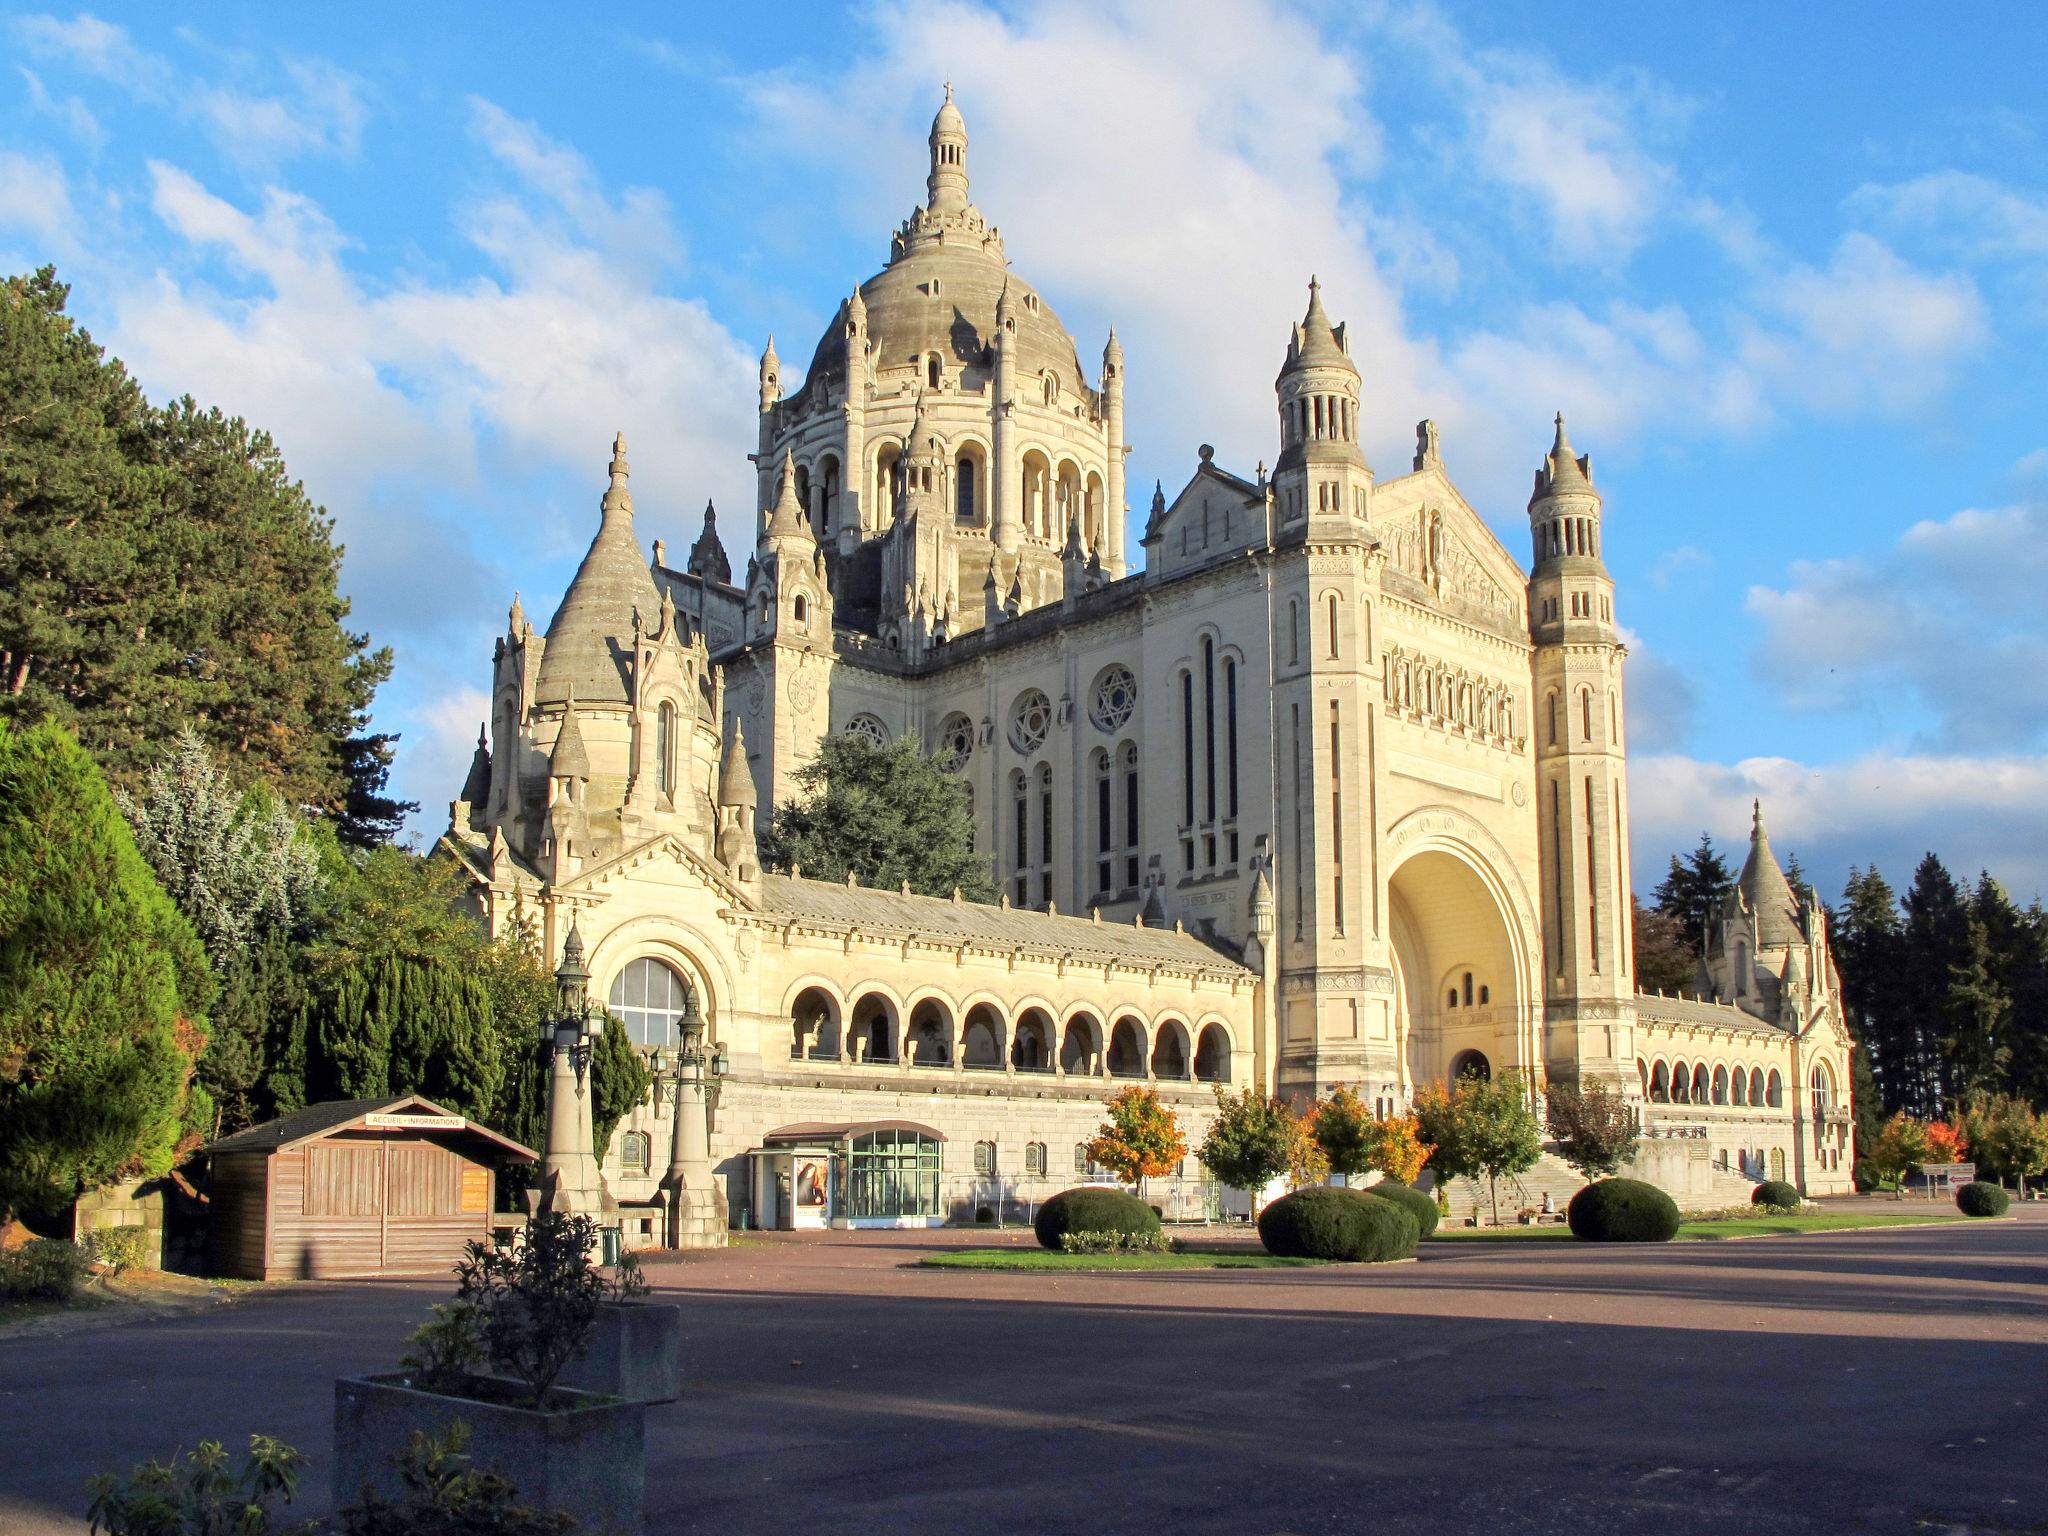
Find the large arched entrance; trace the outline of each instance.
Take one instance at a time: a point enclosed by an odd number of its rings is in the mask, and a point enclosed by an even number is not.
[[[1448,1085],[1459,1072],[1529,1071],[1535,1051],[1530,1035],[1529,945],[1520,939],[1497,880],[1462,850],[1425,846],[1398,866],[1390,883],[1390,925],[1393,942],[1398,1036],[1412,1085]]]

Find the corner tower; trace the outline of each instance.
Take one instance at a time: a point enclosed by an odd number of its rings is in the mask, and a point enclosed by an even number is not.
[[[1272,475],[1280,527],[1289,531],[1360,525],[1366,522],[1373,473],[1359,446],[1357,421],[1362,378],[1349,352],[1347,327],[1330,323],[1323,305],[1319,282],[1311,277],[1308,309],[1302,321],[1293,328],[1285,361],[1275,383],[1281,427],[1281,446]]]
[[[1537,473],[1528,509],[1534,546],[1528,608],[1532,639],[1538,810],[1548,1072],[1567,1082],[1590,1076],[1634,1090],[1634,1019],[1623,698],[1624,649],[1614,625],[1613,583],[1601,557],[1602,503],[1591,478],[1590,457],[1575,455],[1560,412],[1551,449]]]

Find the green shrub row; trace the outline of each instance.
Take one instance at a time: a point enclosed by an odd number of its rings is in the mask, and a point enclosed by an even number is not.
[[[1758,1184],[1751,1193],[1751,1205],[1778,1211],[1796,1211],[1802,1208],[1803,1199],[1796,1187],[1789,1182],[1777,1180],[1768,1180]]]
[[[1274,1255],[1356,1262],[1386,1262],[1413,1256],[1421,1235],[1419,1223],[1403,1202],[1351,1189],[1316,1186],[1300,1189],[1266,1206],[1257,1217],[1262,1244]]]
[[[1057,1194],[1040,1206],[1033,1220],[1034,1232],[1041,1247],[1053,1251],[1064,1251],[1063,1238],[1070,1233],[1112,1233],[1129,1236],[1157,1233],[1161,1228],[1160,1216],[1149,1206],[1125,1191],[1098,1187],[1080,1187]]]
[[[1442,1215],[1436,1199],[1398,1180],[1386,1178],[1363,1191],[1368,1195],[1392,1201],[1416,1218],[1420,1237],[1426,1239],[1436,1230]]]
[[[1668,1194],[1650,1183],[1624,1178],[1607,1178],[1587,1185],[1573,1196],[1567,1211],[1568,1224],[1576,1239],[1612,1242],[1668,1242],[1676,1235],[1681,1219],[1677,1205]]]
[[[1062,1234],[1060,1245],[1063,1252],[1081,1254],[1096,1254],[1126,1252],[1167,1253],[1178,1251],[1177,1243],[1161,1230],[1135,1233],[1099,1231],[1069,1232]]]
[[[1984,1181],[1975,1181],[1964,1185],[1956,1191],[1955,1200],[1958,1209],[1966,1216],[1983,1218],[2005,1215],[2009,1207],[2009,1195],[2000,1185]]]
[[[51,1300],[69,1304],[91,1267],[85,1251],[73,1243],[55,1239],[33,1239],[16,1249],[0,1253],[0,1300]]]

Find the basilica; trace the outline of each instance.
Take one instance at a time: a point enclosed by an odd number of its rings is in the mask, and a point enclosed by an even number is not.
[[[597,996],[649,1051],[675,1052],[686,1019],[719,1063],[705,1173],[679,1162],[675,1093],[656,1092],[613,1133],[600,1178],[632,1241],[660,1241],[666,1209],[697,1241],[726,1222],[785,1227],[1005,1218],[1093,1173],[1085,1152],[1108,1093],[1129,1082],[1155,1086],[1197,1142],[1220,1084],[1306,1098],[1347,1083],[1383,1115],[1463,1073],[1520,1072],[1534,1088],[1599,1079],[1642,1099],[1645,1137],[1636,1168],[1692,1206],[1734,1204],[1763,1176],[1824,1194],[1850,1188],[1849,1046],[1823,909],[1787,884],[1758,811],[1747,861],[1684,996],[1639,992],[1632,971],[1625,663],[1594,470],[1558,417],[1537,460],[1521,552],[1506,549],[1452,481],[1432,422],[1418,424],[1411,463],[1375,469],[1359,446],[1366,399],[1350,338],[1311,280],[1301,320],[1275,342],[1273,461],[1246,475],[1200,447],[1189,479],[1128,527],[1125,353],[1112,330],[1092,374],[1049,302],[1007,264],[1000,232],[970,199],[967,127],[949,92],[932,125],[924,200],[891,236],[887,266],[847,294],[798,377],[770,344],[759,367],[756,542],[736,567],[710,517],[683,559],[637,531],[626,443],[615,443],[594,540],[543,634],[515,602],[492,661],[491,715],[445,838],[494,929],[529,923],[553,958],[575,941]],[[762,868],[755,837],[830,732],[914,741],[960,780],[1001,897],[993,906]],[[1152,1194],[1173,1216],[1214,1212],[1224,1200],[1192,1159]]]

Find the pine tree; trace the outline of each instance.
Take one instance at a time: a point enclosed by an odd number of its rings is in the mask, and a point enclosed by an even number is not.
[[[806,875],[837,882],[854,873],[864,886],[891,890],[906,882],[914,893],[944,897],[957,888],[969,901],[992,901],[995,893],[987,858],[974,849],[974,827],[963,784],[905,736],[881,748],[859,735],[844,733],[824,738],[817,757],[794,775],[802,797],[777,807],[762,849],[765,864],[784,869],[800,866]]]
[[[1988,925],[1973,914],[1966,922],[1967,939],[1964,958],[1951,967],[1944,1013],[1944,1026],[1939,1041],[1948,1103],[1963,1104],[1974,1094],[1988,1094],[2002,1085],[2012,1052],[2006,1039],[2011,1017],[2011,997],[1998,980]]]
[[[1659,911],[1676,921],[1685,943],[1695,955],[1724,898],[1735,889],[1735,880],[1707,832],[1702,832],[1698,846],[1686,859],[1671,857],[1667,877],[1652,893]]]
[[[86,1190],[123,1176],[161,1174],[212,1125],[211,1105],[188,1085],[213,985],[200,941],[140,858],[100,771],[69,733],[51,724],[20,730],[0,722],[0,1219],[13,1210],[55,1212]]]
[[[1923,858],[1902,901],[1901,963],[1896,980],[1903,1012],[1902,1042],[1911,1062],[1911,1078],[1905,1105],[1922,1119],[1937,1118],[1956,1100],[1955,1084],[1946,1067],[1940,1044],[1947,1030],[1949,988],[1956,973],[1969,964],[1971,945],[1969,900],[1932,851]]]
[[[1636,985],[1640,990],[1678,994],[1693,988],[1698,957],[1695,947],[1686,941],[1677,919],[1660,908],[1646,908],[1632,896],[1633,957]]]
[[[1844,891],[1842,908],[1832,921],[1833,946],[1841,974],[1848,1028],[1867,1054],[1884,1108],[1897,1111],[1919,1101],[1915,1087],[1917,1059],[1909,1033],[1899,980],[1903,959],[1902,927],[1898,899],[1876,867],[1864,871],[1852,866]],[[1859,1115],[1859,1144],[1872,1145],[1875,1135],[1863,1140]]]
[[[290,476],[267,435],[186,399],[154,410],[122,369],[63,313],[69,290],[47,269],[0,283],[0,713],[24,721],[54,719],[69,726],[116,784],[138,788],[168,729],[188,724],[225,757],[238,784],[268,783],[286,803],[337,815],[345,839],[368,839],[393,826],[393,802],[381,798],[391,741],[366,729],[372,695],[390,673],[391,657],[344,627],[349,605],[337,592],[341,555],[330,521]]]

